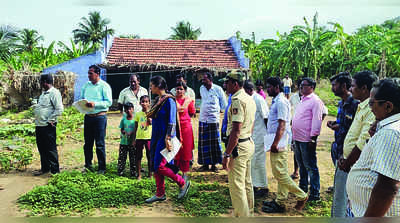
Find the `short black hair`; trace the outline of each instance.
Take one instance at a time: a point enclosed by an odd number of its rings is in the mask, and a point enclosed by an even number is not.
[[[95,73],[98,73],[96,74],[100,75],[100,71],[101,69],[96,65],[92,65],[88,67],[90,68],[88,69],[93,69]]]
[[[373,85],[378,79],[377,75],[374,72],[366,70],[365,71],[361,71],[355,74],[353,77],[358,88],[360,88],[365,85],[370,92],[373,86]]]
[[[315,90],[316,86],[316,82],[313,78],[309,77],[305,77],[300,81],[304,81],[304,80],[308,82],[313,89]]]
[[[256,86],[263,86],[263,84],[261,80],[257,80],[255,83]]]
[[[339,83],[340,83],[340,85],[346,84],[346,89],[349,90],[351,86],[352,79],[350,73],[348,72],[340,72],[340,73],[330,78],[331,83],[332,82],[335,81]]]
[[[243,84],[244,89],[246,89],[251,90],[249,89],[254,90],[255,88],[255,87],[253,83],[249,80],[247,80],[244,82],[244,86]]]
[[[283,84],[280,78],[278,77],[269,77],[268,79],[267,77],[266,83],[274,87],[278,86],[281,93],[282,91],[283,93]]]
[[[178,87],[183,87],[186,92],[187,90],[187,85],[182,81],[178,81],[175,86],[175,88]]]
[[[140,98],[140,102],[145,99],[148,98],[146,99],[150,99],[148,95],[142,95]]]
[[[186,80],[185,76],[181,73],[176,75],[176,80],[182,78],[185,80]]]
[[[159,75],[152,77],[150,81],[154,86],[158,88],[163,90],[167,90],[167,84],[165,79],[161,76],[157,76]]]
[[[207,71],[203,71],[203,73],[202,71],[203,75],[207,75],[207,78],[211,81],[213,81],[213,74],[211,72]]]
[[[132,107],[133,109],[134,105],[130,102],[128,102],[123,105],[125,109],[126,108],[131,108]]]
[[[396,111],[400,112],[400,79],[398,78],[390,78],[382,80],[380,80],[377,84],[376,82],[373,87],[377,89],[374,97],[377,100],[383,100],[392,102],[394,106]]]
[[[40,75],[40,82],[43,82],[48,84],[53,85],[54,80],[53,79],[53,75],[51,74],[44,74]]]
[[[134,76],[136,77],[139,82],[140,80],[140,76],[136,73],[132,73],[130,76],[130,78]]]

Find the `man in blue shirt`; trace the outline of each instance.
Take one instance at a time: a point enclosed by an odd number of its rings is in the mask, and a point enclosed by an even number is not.
[[[104,174],[106,170],[105,133],[106,135],[107,118],[106,113],[112,104],[112,96],[111,87],[104,81],[100,79],[100,68],[95,65],[89,66],[88,77],[89,81],[82,87],[81,94],[81,99],[86,99],[87,101],[86,106],[94,109],[92,111],[87,113],[84,118],[84,138],[85,142],[84,146],[85,164],[85,171],[88,170],[92,171],[93,147],[95,141],[96,143],[96,152],[98,160],[98,174]]]

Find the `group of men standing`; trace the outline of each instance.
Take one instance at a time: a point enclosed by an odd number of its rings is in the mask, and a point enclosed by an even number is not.
[[[281,213],[285,211],[285,203],[289,191],[293,193],[297,200],[295,208],[300,211],[304,208],[306,201],[320,200],[320,179],[317,163],[316,151],[317,139],[320,134],[324,111],[324,104],[314,92],[317,83],[311,78],[304,77],[299,83],[299,90],[302,96],[292,116],[291,107],[288,97],[287,85],[291,85],[291,80],[271,77],[266,80],[266,92],[273,98],[269,109],[264,97],[256,93],[256,89],[252,82],[248,80],[242,72],[234,70],[228,73],[224,80],[227,96],[221,87],[213,84],[213,75],[208,72],[202,73],[202,85],[199,90],[202,101],[200,108],[198,148],[198,161],[202,171],[218,171],[216,165],[222,163],[223,168],[228,171],[229,188],[235,216],[251,216],[254,208],[254,195],[263,196],[269,192],[265,164],[265,153],[264,136],[273,135],[273,140],[269,148],[272,173],[278,184],[276,200],[263,202],[262,211],[269,213]],[[369,136],[368,131],[375,118],[368,106],[371,88],[377,77],[370,72],[359,72],[353,78],[345,71],[331,78],[332,90],[341,100],[338,106],[337,120],[327,122],[327,126],[335,131],[335,140],[332,146],[332,160],[335,165],[334,197],[332,207],[332,216],[341,217],[346,216],[347,206],[346,179],[351,166],[356,162]],[[112,104],[111,87],[104,81],[100,79],[100,68],[93,64],[88,71],[88,81],[81,89],[81,99],[87,99],[86,106],[93,109],[84,116],[84,140],[85,170],[92,171],[93,147],[95,143],[98,162],[98,174],[104,174],[106,170],[105,138],[107,122],[106,112]],[[51,75],[42,75],[40,81],[43,91],[35,108],[37,144],[41,160],[41,170],[34,174],[39,175],[49,172],[55,174],[59,172],[59,167],[56,143],[56,132],[57,118],[63,111],[62,99],[59,91],[52,86],[53,80]],[[139,85],[139,77],[133,74],[129,80],[129,86],[121,91],[118,101],[119,109],[128,102],[133,103],[135,112],[141,111],[139,101],[140,97],[148,94],[147,90]],[[300,170],[299,186],[294,182],[288,172],[287,149],[291,139],[294,143],[296,161]],[[220,112],[226,110],[220,131]],[[222,153],[221,134],[222,133],[226,149]],[[187,93],[191,97],[195,97],[192,89],[188,89]],[[183,76],[178,76],[178,81],[185,81]]]

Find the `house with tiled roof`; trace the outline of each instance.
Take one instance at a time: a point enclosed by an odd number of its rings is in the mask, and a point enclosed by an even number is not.
[[[148,88],[150,78],[155,75],[162,75],[166,80],[171,89],[175,83],[175,78],[177,74],[183,74],[187,77],[188,86],[192,87],[197,95],[201,82],[201,78],[197,71],[202,70],[207,70],[212,72],[218,77],[222,77],[228,72],[233,69],[240,69],[247,73],[249,64],[248,59],[244,57],[244,53],[241,49],[241,42],[234,37],[227,40],[166,40],[144,39],[110,38],[104,41],[103,49],[91,55],[86,55],[81,58],[77,58],[71,61],[45,69],[42,73],[50,73],[59,70],[65,70],[78,73],[79,76],[75,85],[75,99],[79,98],[80,87],[87,81],[87,70],[89,65],[94,64],[98,64],[102,69],[101,77],[109,83],[112,88],[113,94],[113,98],[117,99],[121,90],[129,85],[128,83],[129,77],[132,73],[137,73],[140,77],[141,86]],[[72,67],[79,68],[79,72],[70,70]],[[218,83],[219,78],[216,78],[216,83]]]

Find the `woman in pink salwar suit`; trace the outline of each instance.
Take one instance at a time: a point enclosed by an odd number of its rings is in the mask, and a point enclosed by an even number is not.
[[[182,146],[178,153],[175,157],[175,165],[179,167],[182,172],[185,180],[187,177],[187,173],[190,168],[190,162],[193,158],[194,140],[191,118],[195,115],[196,112],[193,99],[184,95],[187,89],[186,83],[182,82],[178,82],[175,88],[176,90],[176,95],[177,109],[179,116],[180,128],[181,132]]]

